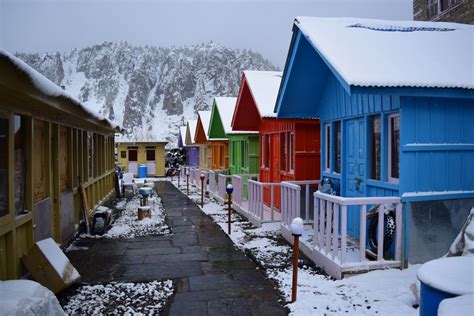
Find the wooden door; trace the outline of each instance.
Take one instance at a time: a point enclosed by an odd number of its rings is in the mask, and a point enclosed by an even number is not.
[[[346,122],[345,129],[341,135],[344,135],[343,140],[343,145],[345,149],[346,157],[342,156],[342,165],[344,166],[346,175],[346,196],[351,197],[362,197],[366,195],[366,186],[365,181],[366,177],[365,173],[366,169],[366,131],[364,118],[358,118]],[[351,206],[348,208],[347,223],[347,233],[354,238],[358,238],[360,229],[360,211],[358,206]]]
[[[68,131],[66,127],[60,127],[59,132],[58,157],[59,161],[59,173],[60,181],[59,179],[60,192],[65,192],[70,188],[69,169],[69,152]]]

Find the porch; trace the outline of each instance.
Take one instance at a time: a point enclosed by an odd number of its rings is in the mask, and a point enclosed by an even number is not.
[[[301,208],[299,186],[292,183],[282,182],[282,220],[281,227],[282,235],[292,244],[293,238],[289,227],[292,220],[296,217],[302,217],[305,223],[305,231],[300,240],[301,251],[334,278],[341,279],[345,274],[359,273],[377,269],[396,268],[402,268],[402,204],[399,197],[374,197],[348,198],[331,195],[316,191],[313,196],[313,207],[311,211],[306,207],[303,211]],[[385,245],[382,247],[373,247],[374,241],[372,239],[372,247],[368,244],[367,209],[372,219],[377,218],[376,225],[376,245]],[[387,234],[385,215],[389,213],[387,206],[393,210],[395,228],[392,234]],[[307,206],[308,197],[303,205]],[[386,247],[386,243],[391,246]]]

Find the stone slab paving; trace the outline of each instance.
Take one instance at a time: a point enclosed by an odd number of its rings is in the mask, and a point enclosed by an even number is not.
[[[145,237],[130,239],[80,239],[78,246],[87,246],[89,250],[66,253],[71,261],[81,274],[83,282],[94,283],[116,281],[137,282],[172,279],[175,285],[175,293],[169,301],[163,313],[167,315],[287,315],[287,310],[278,302],[281,298],[275,287],[246,255],[234,247],[233,243],[222,230],[189,199],[169,182],[156,182],[156,189],[161,198],[167,214],[167,224],[171,229],[173,235]]]

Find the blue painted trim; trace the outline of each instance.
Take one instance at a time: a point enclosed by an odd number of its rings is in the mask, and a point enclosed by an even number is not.
[[[351,86],[352,93],[357,94],[374,94],[407,96],[430,97],[462,98],[474,99],[474,89],[450,88],[407,87],[375,87],[355,86]]]
[[[330,173],[326,172],[321,173],[324,175],[322,176],[324,176],[340,180],[341,179],[341,175],[337,173],[329,172]]]
[[[278,117],[280,117],[279,113],[280,111],[283,96],[285,93],[286,89],[292,69],[301,36],[301,33],[298,29],[295,36],[295,30],[293,30],[293,34],[286,63],[285,64],[285,69],[284,69],[282,81],[280,85],[277,97],[277,100],[274,108],[274,112],[278,113]]]
[[[401,149],[404,152],[408,152],[429,151],[469,151],[474,150],[474,144],[406,144],[408,145],[403,145]]]
[[[371,179],[367,179],[366,182],[368,186],[381,188],[388,189],[396,191],[399,191],[399,184],[386,182]]]
[[[410,233],[409,228],[408,218],[409,206],[407,203],[402,203],[402,256],[401,261],[402,259],[402,264],[404,265],[409,262],[409,242],[410,238],[409,233]]]
[[[421,201],[442,200],[463,199],[474,198],[474,191],[469,191],[471,192],[457,193],[445,193],[441,192],[438,194],[430,194],[428,191],[427,195],[411,196],[402,196],[401,198],[403,202],[416,202]]]

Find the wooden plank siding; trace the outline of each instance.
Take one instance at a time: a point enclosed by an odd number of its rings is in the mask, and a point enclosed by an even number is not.
[[[59,243],[64,243],[68,241],[61,238],[61,217],[64,212],[74,212],[74,231],[81,221],[81,206],[77,187],[78,183],[77,178],[86,179],[84,184],[90,207],[96,207],[114,192],[114,137],[113,132],[105,133],[92,132],[96,141],[94,150],[95,154],[94,159],[96,168],[92,177],[86,178],[88,165],[87,130],[77,127],[70,126],[43,118],[39,119],[23,113],[14,107],[5,106],[0,93],[0,102],[2,106],[0,116],[8,119],[9,125],[9,149],[8,153],[9,185],[9,213],[5,216],[0,217],[0,280],[13,279],[22,275],[26,272],[20,262],[21,256],[25,254],[35,241],[35,215],[42,216],[42,214],[35,214],[35,205],[50,197],[48,206],[51,210],[51,219],[46,221],[51,227],[51,236]],[[15,180],[14,176],[15,160],[13,131],[14,115],[20,115],[24,118],[25,152],[26,171],[24,176],[25,186],[25,208],[27,212],[23,214],[15,210]],[[62,193],[72,190],[74,210],[61,209],[59,201]]]

